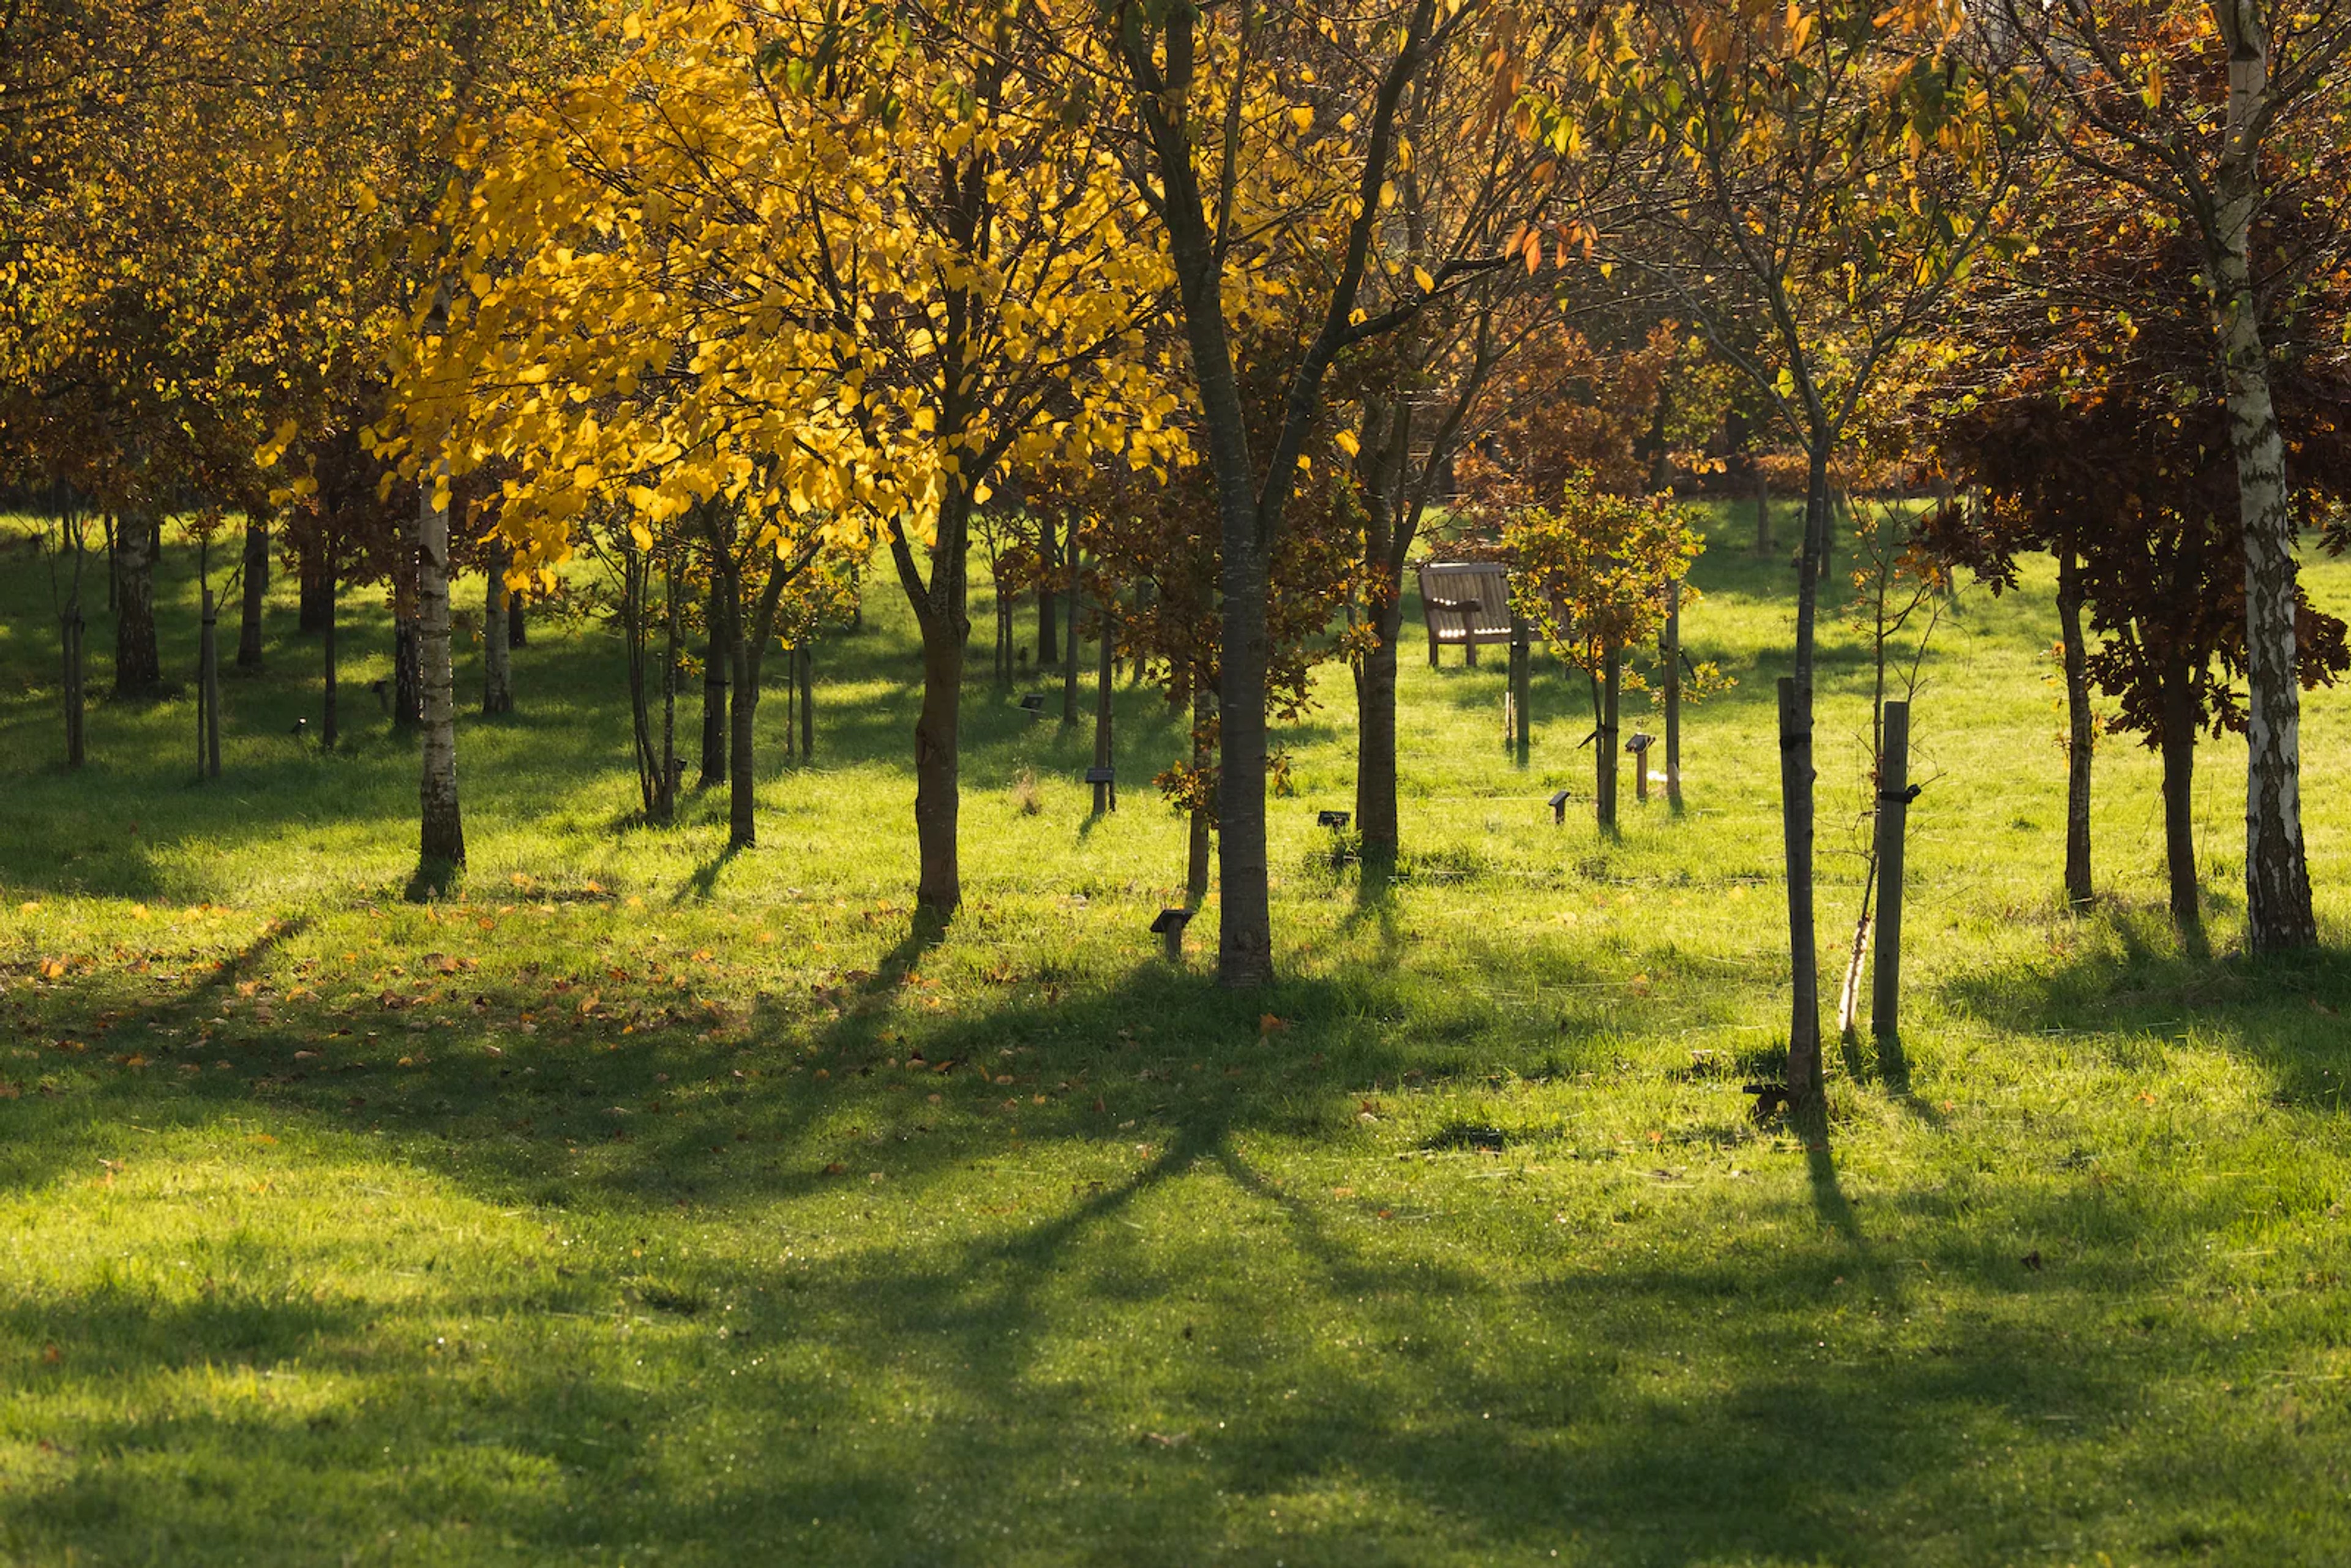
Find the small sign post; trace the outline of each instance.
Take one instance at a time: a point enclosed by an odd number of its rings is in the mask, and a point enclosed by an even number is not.
[[[1155,918],[1149,929],[1162,937],[1165,956],[1170,963],[1181,965],[1183,959],[1182,944],[1184,930],[1196,912],[1186,908],[1163,908]]]
[[[1655,737],[1644,732],[1637,731],[1625,741],[1625,748],[1635,759],[1636,803],[1646,804],[1649,796],[1646,752],[1655,743]]]

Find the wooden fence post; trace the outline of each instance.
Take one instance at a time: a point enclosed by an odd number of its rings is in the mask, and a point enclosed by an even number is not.
[[[1871,1026],[1887,1075],[1898,1075],[1887,1065],[1900,1063],[1898,1007],[1905,838],[1907,806],[1918,791],[1907,783],[1908,702],[1896,700],[1885,703],[1876,822],[1878,886]]]

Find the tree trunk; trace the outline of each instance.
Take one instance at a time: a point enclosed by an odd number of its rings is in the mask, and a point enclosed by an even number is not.
[[[1099,770],[1113,767],[1113,705],[1114,685],[1113,627],[1113,600],[1106,591],[1101,604],[1102,616],[1099,639],[1093,757],[1093,767]],[[1096,815],[1116,809],[1115,782],[1112,781],[1093,784],[1093,809]]]
[[[800,755],[803,764],[813,760],[813,701],[812,647],[806,640],[797,651],[795,661],[799,695],[799,712]]]
[[[1530,760],[1531,732],[1531,636],[1530,628],[1523,618],[1513,612],[1508,665],[1510,733],[1508,737],[1517,766],[1525,767]]]
[[[206,585],[201,590],[199,653],[197,677],[199,726],[198,747],[198,776],[205,779],[220,776],[219,706],[217,608],[212,590]]]
[[[521,648],[527,644],[527,626],[525,602],[523,595],[510,592],[507,598],[507,642],[509,648]]]
[[[510,650],[504,632],[509,595],[505,577],[511,561],[511,546],[500,536],[490,542],[486,575],[483,644],[485,656],[482,711],[486,716],[507,714],[513,709]]]
[[[305,636],[320,635],[323,632],[329,615],[328,602],[331,591],[329,570],[319,559],[319,551],[314,547],[303,549],[298,558],[298,634]]]
[[[921,617],[925,688],[914,737],[917,792],[915,810],[919,855],[918,902],[942,915],[960,904],[958,845],[959,790],[959,708],[966,633],[951,617],[927,612]]]
[[[2198,731],[2198,706],[2193,672],[2185,657],[2174,653],[2166,656],[2161,675],[2163,726],[2159,738],[2165,822],[2165,838],[2170,914],[2182,930],[2192,931],[2200,925],[2200,899],[2193,831],[2193,776]]]
[[[465,854],[457,783],[449,570],[450,512],[435,503],[434,486],[446,483],[445,469],[426,477],[419,486],[416,641],[421,705],[422,747],[420,865],[425,869],[464,867]]]
[[[115,695],[118,698],[152,696],[160,691],[162,679],[154,607],[156,572],[160,549],[159,520],[145,513],[129,513],[120,517],[117,529],[116,601],[117,605]]]
[[[1038,595],[1038,621],[1037,656],[1040,671],[1049,667],[1061,658],[1057,622],[1058,597],[1055,588],[1055,572],[1060,564],[1061,548],[1056,519],[1050,510],[1040,515],[1041,570]]]
[[[714,562],[706,607],[702,746],[698,788],[710,789],[725,782],[727,777],[727,670],[732,661],[721,572]]]
[[[677,678],[680,654],[680,630],[674,556],[664,555],[664,607],[665,627],[661,754],[662,787],[657,808],[657,821],[666,823],[674,821],[682,766],[675,754],[675,717]]]
[[[747,850],[756,846],[756,716],[764,652],[773,637],[776,616],[788,575],[779,565],[770,563],[760,598],[747,624],[742,609],[742,569],[731,554],[721,557],[733,680],[729,766],[729,850]]]
[[[1220,911],[1219,982],[1229,988],[1249,988],[1270,984],[1274,977],[1270,921],[1267,805],[1268,729],[1265,710],[1270,653],[1267,605],[1269,562],[1252,527],[1236,530],[1228,507],[1223,553],[1220,655],[1218,810]]]
[[[1613,835],[1618,831],[1618,785],[1621,768],[1618,743],[1622,673],[1622,651],[1612,646],[1604,654],[1595,737],[1595,806],[1597,825],[1604,834]]]
[[[2094,731],[2082,613],[2084,602],[2080,561],[2069,549],[2060,556],[2057,602],[2060,618],[2068,721],[2067,758],[2066,846],[2064,886],[2069,904],[2080,909],[2093,901],[2091,851],[2091,796]]]
[[[998,576],[994,601],[995,643],[993,659],[993,674],[998,685],[1011,685],[1015,670],[1013,617],[1013,600]]]
[[[246,533],[242,559],[242,598],[238,645],[235,659],[238,668],[259,669],[264,662],[263,616],[270,562],[269,532],[266,522],[249,522]]]
[[[621,607],[631,719],[632,758],[640,786],[641,809],[647,821],[658,820],[664,764],[654,746],[651,711],[651,693],[646,669],[645,603],[651,570],[642,554],[625,540],[622,545],[622,577]]]
[[[337,584],[331,569],[322,571],[319,601],[322,667],[322,719],[320,742],[322,748],[332,748],[339,739],[339,714],[337,624]]]
[[[1203,804],[1196,804],[1189,812],[1187,841],[1186,906],[1196,911],[1204,902],[1209,883],[1212,829],[1211,811]],[[1193,695],[1192,723],[1192,766],[1196,775],[1205,774],[1216,759],[1208,736],[1215,718],[1214,694],[1205,683],[1196,683]]]
[[[1364,651],[1357,678],[1358,711],[1358,751],[1355,821],[1361,834],[1363,862],[1367,870],[1394,869],[1400,852],[1396,701],[1402,613],[1401,593],[1391,593],[1368,607],[1372,642]]]
[[[1909,702],[1898,700],[1885,703],[1876,788],[1876,858],[1877,881],[1876,953],[1873,979],[1871,1026],[1884,1076],[1896,1083],[1906,1078],[1898,1020],[1908,786]]]
[[[84,650],[86,622],[80,610],[78,592],[61,618],[66,759],[68,767],[78,768],[85,762],[85,671]]]
[[[2273,403],[2250,258],[2251,222],[2261,193],[2255,147],[2231,147],[2215,171],[2220,202],[2212,239],[2216,328],[2226,370],[2227,402],[2241,503],[2245,581],[2248,771],[2246,824],[2247,942],[2256,955],[2314,946],[2316,936],[2299,804],[2299,693],[2295,646],[2298,598],[2295,528],[2286,484],[2283,441]],[[2266,97],[2265,61],[2256,46],[2231,61],[2229,118],[2234,145]]]
[[[1078,724],[1078,674],[1081,641],[1077,626],[1078,580],[1081,557],[1073,527],[1065,537],[1068,560],[1071,615],[1062,648],[1063,681],[1061,723],[1065,728]]]
[[[1664,734],[1666,788],[1670,812],[1678,817],[1684,810],[1680,769],[1680,745],[1682,693],[1680,637],[1678,619],[1681,584],[1677,578],[1666,584],[1667,612],[1662,631],[1661,653],[1664,664]]]
[[[395,618],[393,643],[393,672],[390,688],[390,716],[395,729],[413,728],[422,721],[423,699],[421,639],[420,628],[414,617]]]
[[[729,849],[747,850],[756,846],[755,718],[758,697],[758,665],[764,650],[760,640],[746,634],[739,618],[739,591],[731,594],[729,652],[733,686],[729,709],[730,729],[727,748],[729,799]]]
[[[1365,610],[1372,638],[1355,676],[1358,703],[1358,761],[1354,820],[1366,873],[1392,872],[1400,855],[1396,698],[1404,610],[1401,571],[1417,523],[1405,496],[1412,435],[1411,403],[1391,392],[1386,400],[1368,408],[1364,422],[1364,455],[1357,465],[1364,491],[1364,559],[1367,585]]]
[[[394,627],[391,716],[395,729],[412,728],[423,721],[424,706],[421,619],[423,511],[428,509],[420,502],[420,513],[403,537],[403,546],[396,557],[391,591]]]
[[[1820,564],[1824,553],[1828,512],[1827,467],[1829,442],[1825,434],[1815,429],[1811,444],[1802,551],[1800,561],[1795,675],[1781,682],[1779,697],[1783,805],[1783,848],[1790,932],[1792,1007],[1788,1054],[1788,1086],[1791,1109],[1802,1119],[1816,1118],[1824,1109],[1813,873],[1815,814],[1813,757],[1813,666]]]
[[[786,648],[784,727],[784,754],[787,761],[796,759],[799,706],[799,662],[800,648]]]

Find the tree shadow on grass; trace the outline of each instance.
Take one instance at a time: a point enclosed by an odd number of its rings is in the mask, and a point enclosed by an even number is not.
[[[1573,1543],[1601,1563],[1993,1560],[2033,1555],[2051,1531],[2081,1528],[2063,1496],[2020,1495],[1987,1522],[1972,1462],[2065,1423],[2071,1465],[2180,1467],[2168,1502],[2111,1527],[2102,1543],[2146,1550],[2154,1529],[2252,1472],[2260,1446],[2234,1428],[2126,1440],[2145,1385],[2128,1346],[2055,1337],[2079,1312],[2022,1311],[2037,1295],[2121,1303],[2164,1286],[2124,1207],[2089,1186],[2028,1197],[2015,1218],[2031,1234],[2077,1238],[2074,1276],[2027,1273],[1937,1207],[1934,1191],[1849,1200],[1823,1151],[1780,1214],[1794,1246],[1750,1227],[1705,1254],[1550,1230],[1529,1248],[1471,1246],[1457,1218],[1326,1192],[1268,1136],[1345,1134],[1297,1099],[1353,1101],[1342,1087],[1403,1061],[1387,1031],[1362,1027],[1360,986],[1292,983],[1272,1003],[1290,1023],[1272,1060],[1258,1008],[1147,966],[1092,1000],[1037,996],[996,1016],[919,1025],[925,1054],[1008,1061],[1017,1094],[951,1073],[967,1103],[930,1108],[891,1032],[914,1032],[905,994],[927,946],[913,930],[823,1040],[831,1084],[758,1079],[732,1104],[682,1082],[768,1056],[669,1038],[640,1061],[594,1059],[596,1076],[674,1100],[571,1188],[580,1221],[650,1233],[677,1224],[675,1173],[694,1172],[691,1209],[852,1190],[819,1168],[846,1137],[910,1197],[905,1228],[868,1221],[815,1267],[782,1255],[795,1229],[853,1222],[844,1211],[778,1211],[775,1241],[670,1268],[609,1259],[569,1271],[486,1264],[406,1285],[378,1275],[319,1294],[273,1241],[198,1258],[217,1290],[104,1286],[0,1307],[0,1337],[60,1352],[25,1383],[84,1457],[61,1474],[0,1494],[0,1542],[23,1553],[316,1561],[389,1528],[460,1557],[453,1520],[524,1555],[728,1557],[747,1548],[802,1561],[987,1563],[1021,1552],[1129,1562],[1540,1557]],[[579,1049],[518,1046],[501,1062],[440,1051],[430,1093],[392,1096],[369,1157],[432,1141],[465,1154],[444,1179],[499,1205],[563,1156],[562,1127],[500,1139],[484,1121],[527,1103],[508,1072]],[[942,1232],[917,1218],[953,1166],[1018,1166],[1043,1145],[1092,1152],[1103,1179]],[[1829,1312],[1838,1275],[1861,1273],[1898,1312],[1903,1296],[1873,1255],[1890,1248],[1977,1285],[1985,1305],[1924,1346],[1874,1316]],[[328,1140],[350,1122],[323,1072],[276,1099]],[[287,1378],[277,1404],[173,1388],[239,1365]],[[1188,1058],[1252,1065],[1250,1080],[1110,1072]],[[2178,1215],[2175,1251],[2233,1222],[2217,1196]],[[67,1414],[125,1385],[157,1391],[123,1414]],[[373,1325],[394,1311],[405,1325],[449,1321],[429,1344],[389,1338]],[[750,1148],[709,1161],[700,1147],[740,1122]],[[1502,1203],[1476,1225],[1525,1223]]]
[[[1955,1011],[2018,1032],[2095,1039],[2126,1069],[2141,1058],[2149,1036],[2170,1037],[2187,1029],[2260,1064],[2274,1075],[2279,1103],[2341,1111],[2347,1075],[2342,1058],[2343,1016],[2351,1007],[2351,953],[2323,947],[2272,957],[2211,955],[2192,934],[2179,933],[2161,907],[2108,905],[2066,923],[2066,948],[1953,975],[1939,983],[1940,1000]]]

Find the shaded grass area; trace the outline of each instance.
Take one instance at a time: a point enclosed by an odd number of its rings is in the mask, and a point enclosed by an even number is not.
[[[372,719],[332,758],[285,737],[313,695],[288,598],[274,604],[269,672],[228,683],[227,778],[191,782],[185,701],[93,710],[90,768],[57,770],[44,587],[21,549],[0,577],[0,1556],[19,1561],[1898,1563],[2327,1562],[2346,1534],[2345,968],[2337,954],[2257,968],[2233,959],[2232,752],[2211,747],[2201,781],[2218,957],[2184,953],[2161,922],[2152,766],[2121,744],[2100,755],[2101,910],[2077,920],[2056,906],[2063,759],[2052,746],[2045,596],[1961,599],[1919,702],[1909,1091],[1875,1082],[1864,1051],[1834,1081],[1828,1150],[1750,1123],[1740,1089],[1784,1029],[1770,685],[1789,621],[1783,565],[1708,558],[1687,635],[1741,683],[1691,716],[1689,816],[1636,815],[1617,844],[1551,824],[1544,794],[1590,786],[1578,688],[1546,666],[1531,766],[1501,749],[1501,670],[1405,664],[1406,864],[1366,886],[1312,823],[1353,788],[1343,670],[1290,746],[1299,798],[1275,803],[1283,984],[1244,998],[1205,985],[1206,917],[1186,973],[1154,960],[1148,917],[1181,882],[1182,831],[1140,782],[1177,753],[1182,727],[1147,690],[1121,691],[1123,811],[1087,831],[1090,742],[973,686],[964,818],[971,906],[943,934],[911,917],[912,638],[877,589],[866,632],[820,653],[818,758],[763,768],[759,850],[729,859],[716,796],[668,832],[633,828],[617,643],[544,622],[517,659],[521,714],[460,730],[472,873],[447,899],[411,904],[414,758]],[[1845,638],[1823,659],[1823,948],[1859,895],[1843,825],[1858,812],[1863,664]],[[2344,808],[2314,788],[2313,862],[2330,941],[2343,933]],[[2304,753],[2314,779],[2351,757],[2335,694],[2317,694]],[[167,662],[193,656],[186,558],[166,578]],[[385,624],[357,605],[353,685],[383,672]],[[1023,815],[1009,787],[1028,769],[1045,809]],[[2311,573],[2322,603],[2351,586],[2331,564]]]

